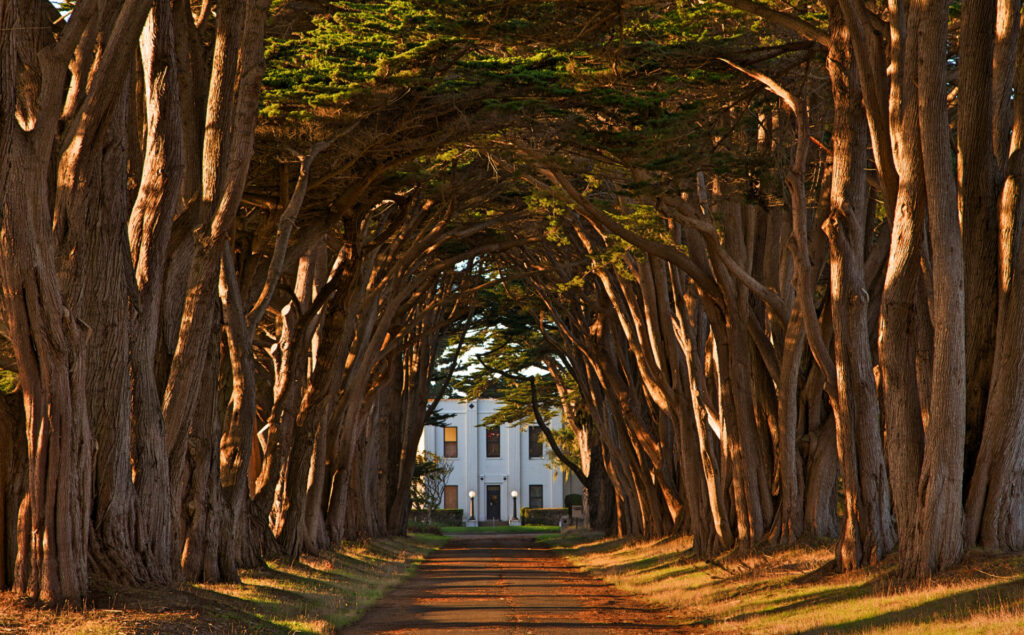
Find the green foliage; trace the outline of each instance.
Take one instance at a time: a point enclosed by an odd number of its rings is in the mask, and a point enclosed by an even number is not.
[[[568,515],[568,509],[564,508],[534,508],[526,507],[522,509],[522,519],[523,525],[558,525],[561,518]]]
[[[469,344],[478,351],[470,362],[474,369],[458,378],[457,389],[469,398],[491,397],[503,400],[506,406],[487,421],[487,425],[522,425],[533,421],[529,382],[523,373],[538,373],[553,352],[538,330],[536,312],[540,310],[540,302],[522,281],[510,280],[501,285],[496,285],[480,290],[477,294],[477,316]],[[537,381],[543,410],[550,417],[554,387],[540,376]]]
[[[484,424],[490,426],[504,425],[518,427],[527,427],[536,423],[532,405],[531,388],[528,381],[507,381],[499,393],[503,406],[483,420]],[[548,422],[559,413],[559,399],[553,383],[548,375],[535,375],[538,390],[539,408],[544,419]]]
[[[691,170],[698,164],[723,164],[722,144],[707,140],[732,134],[734,121],[717,123],[708,115],[723,105],[722,95],[736,90],[736,73],[714,59],[737,47],[776,43],[775,35],[758,32],[757,21],[723,4],[700,1],[635,5],[625,8],[608,3],[578,4],[544,1],[511,5],[471,0],[377,0],[327,3],[329,10],[294,29],[287,24],[287,1],[276,6],[267,43],[263,117],[318,117],[324,111],[362,108],[360,98],[376,93],[395,99],[412,94],[443,96],[470,101],[459,108],[468,115],[498,113],[508,118],[507,125],[532,129],[547,139],[588,148],[602,148],[640,166],[662,170]]]
[[[441,525],[434,523],[430,523],[415,521],[411,520],[408,524],[408,531],[412,533],[426,534],[443,535],[443,533]]]
[[[681,0],[670,3],[495,3],[482,0],[370,0],[328,2],[326,12],[292,28],[285,22],[288,1],[276,2],[266,49],[267,70],[262,113],[267,119],[370,116],[381,118],[368,145],[391,146],[408,138],[446,137],[441,142],[424,144],[390,169],[389,178],[405,187],[415,184],[452,201],[481,182],[466,178],[468,174],[530,172],[534,161],[563,166],[588,200],[627,228],[651,240],[675,245],[652,200],[702,168],[726,179],[758,181],[778,163],[778,157],[752,151],[748,142],[756,136],[758,116],[775,108],[764,92],[717,59],[746,53],[788,72],[805,64],[785,50],[765,51],[781,42],[775,30],[763,28],[759,20],[715,1]],[[465,348],[482,347],[479,366],[461,376],[445,393],[498,397],[507,404],[486,424],[522,426],[534,423],[528,374],[535,374],[542,415],[550,419],[562,406],[546,366],[557,354],[539,330],[546,311],[526,284],[511,280],[476,293],[477,316],[459,329],[470,331]],[[512,209],[525,210],[548,245],[571,252],[574,238],[563,229],[576,218],[574,207],[551,192],[521,184],[501,186],[459,209],[459,222],[474,222]],[[556,295],[582,299],[595,269],[608,266],[628,281],[630,260],[645,255],[618,237],[609,237],[589,262],[549,285]],[[466,131],[452,134],[444,117],[410,119],[438,104],[455,112]],[[468,241],[453,241],[438,251],[460,254],[473,245]],[[813,21],[822,9],[813,3],[794,10]],[[456,360],[450,347],[436,365],[443,370]],[[503,274],[498,263],[479,280],[494,280]],[[491,155],[500,153],[508,165],[491,166]],[[415,104],[398,114],[387,109],[398,103]],[[505,238],[496,232],[482,235],[476,242]],[[367,158],[373,170],[391,158]],[[435,372],[434,395],[446,385]]]
[[[7,394],[11,394],[17,390],[19,385],[19,379],[18,374],[12,371],[4,370],[0,369],[0,392]]]
[[[577,465],[581,465],[581,457],[576,434],[572,427],[564,425],[561,428],[553,429],[552,433],[555,438],[559,448],[568,459]],[[553,471],[559,471],[566,475],[569,469],[549,448],[546,453],[546,466]]]
[[[385,81],[398,84],[424,82],[430,75],[423,70],[438,56],[443,55],[459,40],[452,35],[455,25],[440,9],[444,3],[420,3],[403,0],[374,2],[332,2],[333,13],[312,17],[310,29],[302,33],[267,38],[265,53],[267,69],[264,81],[263,116],[270,117],[299,112],[310,106],[337,106]]]
[[[463,523],[464,511],[461,509],[439,509],[437,510],[412,510],[410,513],[410,530],[415,531],[420,531],[420,529],[412,529],[413,525],[426,526],[423,531],[431,533],[440,533],[440,527],[446,527],[461,526]],[[429,529],[429,527],[436,527],[438,530]]]
[[[438,409],[434,409],[429,415],[424,425],[437,426],[445,426],[449,420],[455,416],[453,413],[443,413]]]

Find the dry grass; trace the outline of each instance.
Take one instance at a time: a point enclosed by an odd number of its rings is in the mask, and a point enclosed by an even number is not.
[[[0,593],[0,635],[30,633],[116,634],[125,633],[319,633],[332,632],[356,620],[389,589],[411,573],[426,554],[442,545],[446,539],[438,536],[417,536],[406,538],[389,538],[348,545],[341,550],[315,558],[304,558],[293,564],[274,561],[266,570],[244,571],[241,585],[190,585],[177,589],[138,590],[110,587],[96,589],[82,609],[57,611],[35,608],[10,593]]]
[[[971,553],[964,565],[924,583],[908,585],[899,581],[890,562],[861,572],[831,573],[832,545],[800,545],[790,548],[726,554],[709,561],[691,558],[689,540],[681,538],[652,541],[633,541],[604,539],[584,535],[553,540],[571,561],[627,591],[683,616],[688,623],[709,632],[782,633],[882,632],[889,633],[1024,633],[1024,556]]]

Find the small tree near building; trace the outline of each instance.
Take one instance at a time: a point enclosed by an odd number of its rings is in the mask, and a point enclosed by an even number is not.
[[[422,452],[417,455],[412,485],[411,501],[414,509],[427,511],[427,524],[432,523],[432,513],[442,505],[446,485],[454,467],[454,462],[430,452]]]

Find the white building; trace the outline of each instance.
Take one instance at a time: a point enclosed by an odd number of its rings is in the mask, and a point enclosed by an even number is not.
[[[479,399],[467,402],[445,398],[438,406],[439,413],[455,415],[445,421],[445,427],[427,425],[419,444],[419,451],[431,452],[454,462],[454,469],[448,481],[443,508],[464,510],[464,521],[509,521],[524,507],[563,507],[565,494],[582,492],[582,488],[574,476],[564,477],[560,471],[547,467],[546,444],[539,426],[522,429],[505,426],[488,428],[479,425],[502,406],[497,399]],[[556,417],[548,423],[553,430],[559,428],[562,422]],[[471,517],[470,493],[474,498]],[[517,494],[517,501],[513,504],[513,493]]]

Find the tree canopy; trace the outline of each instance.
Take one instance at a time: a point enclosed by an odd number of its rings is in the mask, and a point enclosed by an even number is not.
[[[705,1],[265,0],[137,3],[12,0],[0,6],[0,586],[52,604],[75,603],[97,579],[137,585],[229,581],[269,557],[321,551],[344,540],[406,531],[418,440],[443,394],[498,395],[506,404],[491,424],[540,425],[558,414],[565,432],[545,438],[585,484],[590,525],[625,536],[690,534],[698,557],[815,537],[834,539],[839,568],[867,567],[896,552],[903,575],[921,578],[953,565],[974,545],[1004,550],[1024,549],[1019,453],[1024,437],[1019,242],[1024,115],[1019,3]],[[469,376],[457,369],[468,350],[476,361]]]

